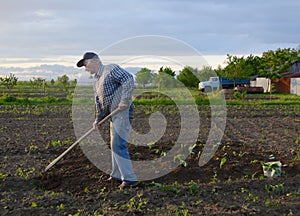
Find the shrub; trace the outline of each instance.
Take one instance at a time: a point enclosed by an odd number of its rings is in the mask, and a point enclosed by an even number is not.
[[[50,103],[56,102],[57,99],[53,96],[47,96],[44,98],[45,102]]]
[[[2,99],[6,102],[14,102],[18,99],[16,97],[9,95],[6,94],[2,96]]]
[[[234,93],[234,98],[238,100],[244,100],[246,96],[247,92],[246,94],[246,91],[242,92],[236,91]]]

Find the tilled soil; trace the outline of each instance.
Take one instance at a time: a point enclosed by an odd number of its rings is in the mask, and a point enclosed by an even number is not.
[[[106,184],[101,181],[109,176],[100,170],[86,157],[81,148],[77,146],[48,171],[44,172],[45,167],[71,145],[76,139],[72,118],[72,108],[68,106],[0,106],[0,163],[1,167],[0,178],[0,215],[253,215],[299,215],[300,203],[300,191],[299,187],[300,173],[300,106],[281,106],[227,106],[226,126],[222,140],[215,154],[208,163],[200,167],[198,163],[209,133],[211,116],[209,106],[198,106],[201,123],[197,140],[186,159],[176,168],[166,175],[159,178],[140,182],[138,187],[120,190],[117,182]],[[180,133],[180,114],[175,106],[154,107],[144,106],[136,106],[133,129],[141,133],[148,133],[151,129],[149,125],[149,116],[155,111],[161,112],[167,121],[165,133],[155,145],[143,146],[129,145],[132,161],[152,160],[164,156],[173,146]],[[267,178],[263,175],[261,162],[267,162],[271,160],[279,161],[283,164],[281,177]],[[101,127],[101,133],[108,146],[109,137],[108,122]]]

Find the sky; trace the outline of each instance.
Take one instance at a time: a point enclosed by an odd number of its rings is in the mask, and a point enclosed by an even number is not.
[[[30,79],[34,77],[40,77],[50,79],[66,74],[71,78],[77,78],[86,74],[83,68],[76,68],[76,64],[85,51],[93,51],[99,53],[114,45],[125,45],[127,40],[128,49],[119,49],[120,55],[129,56],[131,46],[135,48],[134,56],[141,56],[145,54],[137,48],[145,49],[145,45],[141,46],[136,45],[134,38],[154,36],[178,42],[169,53],[174,53],[174,48],[180,50],[181,43],[197,51],[211,67],[215,68],[219,65],[223,66],[226,59],[226,54],[235,55],[260,55],[264,52],[281,48],[299,48],[300,24],[298,20],[300,1],[296,0],[251,0],[155,0],[91,0],[87,1],[71,0],[13,0],[7,1],[1,0],[0,15],[0,76],[6,76],[12,73],[21,79]],[[155,55],[161,54],[166,47],[155,44],[156,51]],[[117,58],[109,58],[105,56],[101,59],[104,63],[121,60]],[[132,68],[141,67],[137,61],[135,65],[130,64]],[[148,40],[144,40],[144,44],[148,44],[148,49],[152,45]],[[114,46],[114,51],[118,50],[118,46]]]

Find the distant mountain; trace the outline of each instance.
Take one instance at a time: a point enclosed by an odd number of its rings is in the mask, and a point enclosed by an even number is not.
[[[130,73],[134,75],[139,71],[142,69],[139,67],[125,67],[124,69]]]

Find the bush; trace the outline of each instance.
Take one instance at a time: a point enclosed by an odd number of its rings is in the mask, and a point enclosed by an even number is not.
[[[6,94],[2,96],[2,100],[6,102],[14,102],[18,99],[16,97],[9,95]]]
[[[52,103],[57,101],[57,99],[53,96],[46,96],[44,99],[45,102],[48,103]]]
[[[247,92],[245,91],[242,92],[236,91],[234,93],[234,98],[238,100],[244,100],[246,96]]]

